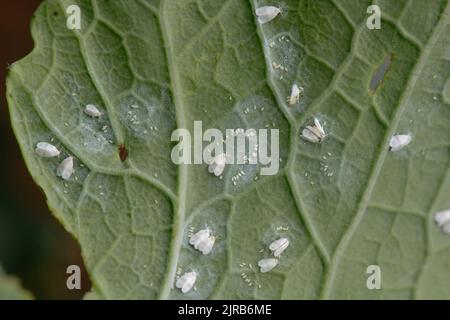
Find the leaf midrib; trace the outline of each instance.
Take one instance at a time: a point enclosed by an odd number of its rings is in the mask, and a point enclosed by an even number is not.
[[[184,226],[186,211],[187,176],[188,172],[187,164],[180,164],[178,167],[178,198],[174,205],[176,211],[174,215],[173,228],[173,236],[169,252],[168,265],[165,276],[162,282],[162,286],[158,296],[159,299],[168,299],[175,277],[179,257],[183,238]],[[182,94],[180,83],[179,75],[175,68],[175,56],[173,50],[173,45],[169,36],[170,25],[167,23],[164,10],[166,2],[162,0],[159,10],[159,23],[162,34],[162,39],[164,46],[172,91],[173,101],[175,109],[177,128],[186,128],[185,107],[183,103]],[[147,7],[147,3],[143,4]]]

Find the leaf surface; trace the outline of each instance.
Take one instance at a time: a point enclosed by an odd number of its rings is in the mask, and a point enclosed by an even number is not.
[[[13,66],[8,78],[8,98],[13,126],[30,173],[46,193],[51,211],[81,243],[82,253],[98,298],[212,298],[233,299],[400,298],[450,298],[450,240],[433,223],[433,213],[450,207],[450,17],[449,1],[377,1],[382,11],[382,30],[369,30],[366,25],[368,1],[351,0],[333,1],[284,0],[280,17],[259,26],[253,10],[268,3],[254,0],[168,0],[98,1],[48,0],[39,8],[31,27],[36,46],[31,54]],[[171,160],[171,134],[177,127],[192,130],[195,120],[202,120],[203,129],[279,128],[280,146],[280,171],[274,176],[259,176],[258,165],[227,165],[222,180],[208,173],[207,165],[175,165]],[[66,183],[54,174],[61,159],[40,159],[33,150],[38,141],[51,141],[62,150],[62,157],[73,155],[76,159],[75,175]],[[262,275],[255,266],[260,259],[269,256],[268,244],[282,235],[291,240],[276,269]],[[187,244],[190,232],[209,227],[217,237],[212,254],[204,256]],[[328,135],[320,146],[300,139],[301,130],[318,116]],[[193,270],[199,273],[195,290],[183,295],[173,284],[177,274]],[[66,8],[73,3],[81,7],[82,29],[73,31],[66,28]],[[390,138],[394,133],[411,133],[413,142],[396,153],[387,151]],[[382,290],[367,290],[368,265],[379,265],[382,272]],[[294,82],[305,88],[298,105],[289,106],[286,101]],[[83,112],[85,104],[96,104],[104,114],[99,120],[87,117]],[[391,62],[374,92],[370,85],[388,56]],[[123,145],[128,152],[127,160],[121,161],[118,149]]]
[[[20,282],[14,277],[6,275],[0,266],[0,300],[27,300],[32,299],[32,295],[27,291],[21,287]]]

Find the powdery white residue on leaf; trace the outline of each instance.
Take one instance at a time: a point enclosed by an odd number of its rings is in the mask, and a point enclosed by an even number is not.
[[[167,121],[167,118],[174,120],[172,112],[173,107],[169,104],[170,102],[165,96],[164,90],[162,89],[161,98],[152,97],[145,100],[136,98],[137,97],[131,95],[126,97],[121,100],[118,110],[118,117],[121,124],[136,138],[147,141],[153,137],[165,139],[170,136],[173,129],[173,124],[171,121]]]
[[[114,138],[110,129],[106,130],[102,130],[103,126],[101,124],[95,123],[96,119],[91,119],[89,118],[81,124],[81,128],[80,132],[81,136],[80,148],[84,151],[90,153],[96,153],[111,154],[115,152]]]

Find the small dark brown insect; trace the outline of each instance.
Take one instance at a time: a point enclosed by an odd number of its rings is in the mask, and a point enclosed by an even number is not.
[[[127,159],[128,155],[128,151],[124,145],[122,144],[121,143],[118,147],[119,155],[121,161],[123,162]]]

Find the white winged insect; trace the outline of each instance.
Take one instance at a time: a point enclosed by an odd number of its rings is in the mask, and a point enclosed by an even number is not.
[[[220,176],[223,172],[225,167],[226,161],[226,155],[225,153],[221,153],[213,158],[208,167],[208,171],[216,176]]]
[[[101,116],[102,114],[95,105],[91,104],[87,104],[89,105],[86,105],[84,112],[91,117],[97,117],[97,118]]]
[[[397,135],[393,135],[390,140],[389,145],[389,150],[393,152],[397,151],[403,148],[409,144],[411,142],[412,138],[409,134],[401,134]]]
[[[273,6],[264,6],[257,8],[255,11],[257,18],[258,16],[258,21],[260,24],[264,24],[271,21],[272,20],[278,16],[281,12],[280,8]]]
[[[302,133],[302,137],[306,140],[312,143],[321,143],[326,136],[326,134],[322,126],[317,118],[314,118],[314,126],[307,126],[303,129]]]
[[[269,246],[269,248],[273,253],[275,257],[279,257],[286,249],[289,245],[289,239],[285,238],[280,238],[280,239],[273,241]]]
[[[196,250],[200,251],[204,255],[206,255],[210,253],[214,245],[215,241],[215,237],[209,229],[207,228],[208,229],[203,229],[192,235],[189,241],[189,242]]]
[[[73,163],[73,158],[74,157],[70,156],[66,158],[65,158],[60,164],[57,169],[57,176],[58,176],[65,180],[68,180],[74,172]]]
[[[49,143],[45,142],[38,142],[36,146],[35,151],[39,156],[49,158],[56,157],[60,155],[60,151],[53,145]]]
[[[298,86],[297,84],[293,84],[291,89],[291,93],[289,97],[287,97],[287,101],[290,106],[297,104],[300,98],[300,94],[303,92],[303,88]]]
[[[198,274],[197,272],[193,271],[185,273],[183,275],[176,280],[176,287],[180,289],[182,293],[186,293],[190,291],[193,287],[196,281]]]
[[[260,268],[260,272],[264,273],[270,271],[275,267],[278,265],[279,260],[274,258],[265,258],[258,261],[258,265]]]
[[[441,227],[444,232],[448,234],[450,234],[450,209],[448,209],[436,213],[434,217],[435,218],[435,222],[437,223],[439,227]]]

